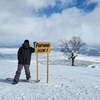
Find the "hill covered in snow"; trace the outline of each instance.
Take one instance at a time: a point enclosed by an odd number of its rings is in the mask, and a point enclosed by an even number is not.
[[[0,55],[4,55],[2,56],[0,56],[0,67],[1,71],[0,76],[0,100],[100,100],[100,58],[97,56],[88,56],[80,54],[76,57],[75,64],[76,65],[72,67],[71,64],[71,60],[68,60],[61,52],[57,51],[52,51],[49,55],[49,81],[50,82],[46,83],[46,54],[40,54],[39,57],[39,76],[40,82],[38,83],[29,83],[18,81],[20,82],[16,85],[12,85],[11,82],[6,81],[5,79],[8,77],[13,78],[15,74],[17,67],[17,59],[16,57],[18,48],[1,48],[0,51]],[[34,54],[32,54],[32,59],[30,67],[31,75],[32,79],[35,80],[36,80],[36,55]],[[23,68],[20,79],[25,79],[25,73]]]
[[[79,50],[81,51],[77,52],[80,54],[91,56],[100,56],[100,47],[85,47]]]

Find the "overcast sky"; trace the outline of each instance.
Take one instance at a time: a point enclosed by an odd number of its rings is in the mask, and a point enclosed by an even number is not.
[[[31,43],[35,41],[45,41],[55,43],[55,44],[60,42],[58,41],[61,39],[66,39],[68,40],[72,38],[72,36],[80,36],[82,40],[86,43],[90,45],[100,45],[100,0],[0,0],[0,43],[11,43],[15,44],[18,43],[18,44],[23,42],[25,38],[26,39],[29,39]]]

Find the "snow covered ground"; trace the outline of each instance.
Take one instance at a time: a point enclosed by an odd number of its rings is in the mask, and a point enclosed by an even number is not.
[[[40,82],[38,83],[30,83],[20,82],[16,85],[13,85],[9,82],[8,82],[4,80],[8,77],[13,78],[15,74],[17,67],[17,60],[16,58],[17,48],[14,49],[10,48],[3,48],[1,49],[0,50],[0,94],[0,100],[100,100],[100,58],[98,57],[92,57],[80,55],[76,58],[75,65],[73,68],[71,65],[71,61],[66,58],[59,52],[51,52],[50,56],[49,57],[50,60],[49,64],[49,83],[46,83],[46,55],[44,54],[39,55],[39,76]],[[33,80],[37,79],[36,78],[36,63],[35,54],[32,54],[32,61],[30,67],[31,75]],[[23,68],[22,73],[20,79],[25,79],[25,75],[24,70]]]

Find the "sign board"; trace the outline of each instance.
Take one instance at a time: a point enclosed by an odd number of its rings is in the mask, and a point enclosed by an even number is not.
[[[36,61],[36,72],[37,80],[36,78],[38,84],[38,53],[41,54],[42,54],[46,53],[47,55],[47,78],[46,79],[48,84],[49,71],[49,54],[51,50],[50,47],[50,42],[35,42],[34,46],[35,45]]]
[[[36,42],[35,45],[35,53],[50,53],[51,49],[50,51],[50,42]]]

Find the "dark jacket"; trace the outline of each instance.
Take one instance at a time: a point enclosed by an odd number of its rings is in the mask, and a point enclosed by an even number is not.
[[[34,50],[35,49],[29,46],[31,45],[27,44],[27,45],[23,43],[21,47],[19,48],[18,53],[18,64],[23,64],[24,65],[25,64],[30,65],[31,58],[31,54],[36,51]]]

